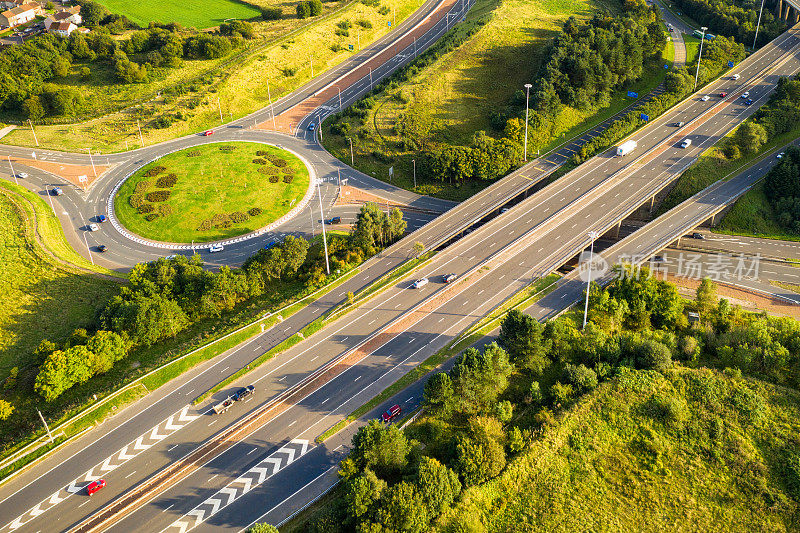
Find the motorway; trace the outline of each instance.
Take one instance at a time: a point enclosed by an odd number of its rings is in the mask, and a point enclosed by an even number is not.
[[[585,244],[585,231],[595,225],[600,229],[614,226],[627,209],[643,203],[663,181],[661,162],[671,173],[696,155],[698,148],[683,151],[670,146],[659,153],[659,161],[637,163],[634,178],[622,179],[618,173],[631,163],[604,153],[439,253],[422,274],[465,273],[495,253],[507,253],[490,264],[491,276],[477,271],[464,278],[464,287],[432,283],[425,289],[413,292],[398,284],[346,317],[304,343],[254,373],[253,381],[259,380],[259,402],[295,384],[321,364],[352,352],[365,338],[374,336],[418,305],[423,305],[426,319],[405,323],[385,342],[368,351],[361,360],[285,410],[184,479],[177,480],[166,492],[131,515],[129,519],[153,528],[169,526],[232,481],[231,475],[271,458],[266,464],[285,466],[274,454],[283,455],[286,464],[291,453],[281,450],[287,442],[296,441],[290,457],[295,460],[300,452],[310,453],[309,441],[330,422],[327,404],[335,406],[353,397],[361,388],[356,382],[370,383],[396,368],[407,368],[428,355],[513,292],[570,257]],[[257,354],[277,331],[271,331],[231,354],[202,366],[161,391],[164,425],[151,430],[152,424],[137,433],[135,423],[127,423],[128,436],[117,431],[107,444],[95,434],[91,451],[71,458],[39,481],[0,503],[3,518],[15,519],[15,515],[42,500],[57,502],[22,523],[30,530],[59,521],[65,525],[80,520],[157,469],[175,458],[243,414],[235,411],[213,420],[202,410],[180,410],[195,390],[173,388],[216,367],[239,352]],[[692,100],[679,106],[638,134],[642,154],[675,135],[665,124],[679,116],[700,117],[695,123],[685,120],[701,138],[696,145],[704,146],[736,124],[753,109]],[[798,65],[792,54],[781,64],[781,54],[797,47],[797,36],[793,32],[780,38],[737,69],[745,82],[754,77],[751,93],[763,102],[775,79],[760,80],[758,63],[772,65],[783,74],[797,71]],[[81,497],[51,497],[53,488],[68,485],[96,464],[113,484],[92,500]],[[439,217],[447,221],[455,210],[461,212],[448,222],[463,229],[476,221],[465,214],[486,215],[510,189],[493,187],[482,197]],[[441,244],[451,237],[454,231],[429,224],[419,231],[429,243]],[[218,513],[205,515],[201,527],[211,527],[225,516],[227,507]],[[529,165],[515,176],[530,183],[533,169]],[[374,262],[380,262],[408,245],[408,239]],[[247,509],[247,498],[237,492],[235,506]],[[613,202],[623,209],[606,209],[609,199],[626,195]],[[137,437],[147,435],[155,441],[150,447],[143,439],[136,447]],[[21,489],[35,474],[16,482]],[[715,104],[721,112],[703,116]],[[251,507],[248,514],[238,516],[240,521],[256,512]],[[113,456],[125,461],[114,468]],[[154,411],[140,419],[153,420]],[[444,299],[438,290],[449,292]],[[731,82],[717,82],[727,88]]]

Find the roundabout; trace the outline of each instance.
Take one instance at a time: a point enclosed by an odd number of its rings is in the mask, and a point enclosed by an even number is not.
[[[108,214],[126,230],[140,238],[135,240],[155,245],[199,243],[221,241],[249,235],[259,235],[275,224],[285,222],[305,206],[312,195],[313,169],[295,153],[268,144],[255,142],[229,141],[207,143],[175,151],[146,164],[118,183],[110,198]]]

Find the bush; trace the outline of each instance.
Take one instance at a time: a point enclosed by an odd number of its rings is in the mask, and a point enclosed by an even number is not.
[[[267,21],[280,20],[282,17],[282,9],[275,7],[266,7],[261,9],[261,13],[262,19]]]
[[[155,208],[152,204],[142,203],[137,209],[140,214],[145,214],[152,213],[155,209]]]
[[[287,184],[289,184],[293,181],[294,177],[293,175],[284,175],[283,178],[283,182]]]
[[[387,15],[390,11],[390,9],[389,8],[385,6],[381,6],[378,10],[378,13],[382,15]]]
[[[364,18],[360,19],[356,22],[360,27],[361,27],[365,29],[370,29],[373,27],[372,22]]]
[[[205,231],[210,230],[213,226],[212,227],[212,222],[210,219],[206,219],[197,227],[197,231]]]
[[[273,157],[269,160],[277,167],[282,168],[287,166],[288,162],[285,160],[281,158],[277,157]]]
[[[191,151],[187,152],[186,156],[189,157],[196,157],[201,155],[201,152],[196,150]]]
[[[272,166],[268,166],[270,167],[262,167],[257,169],[259,173],[261,173],[267,175],[274,175],[278,174],[278,169]]]
[[[291,77],[295,76],[297,72],[297,68],[285,68],[281,70],[282,74],[286,77]]]
[[[269,152],[262,150],[260,150],[256,152],[256,155],[262,157],[268,156],[270,155]]]
[[[219,146],[219,150],[223,152],[231,152],[236,151],[237,147],[233,145],[222,145],[224,146]]]
[[[173,212],[173,208],[171,205],[167,204],[158,204],[157,209],[158,213],[163,217],[170,216]]]
[[[145,177],[153,177],[157,175],[166,170],[166,167],[162,166],[154,166],[147,170],[144,174]]]
[[[157,213],[153,213],[146,215],[145,218],[146,221],[152,221],[158,218],[159,214]]]
[[[249,215],[247,213],[241,212],[234,212],[230,214],[230,216],[231,220],[235,223],[241,223],[245,222],[249,219]]]
[[[165,201],[169,198],[170,194],[170,190],[158,190],[146,194],[145,199],[151,202],[161,202]]]
[[[151,181],[144,180],[139,182],[135,185],[134,194],[142,194],[146,192],[152,185]]]
[[[160,188],[171,188],[176,184],[177,180],[177,176],[174,172],[167,175],[158,178],[156,182],[156,186]]]
[[[139,194],[134,194],[129,197],[129,205],[135,209],[138,209],[144,203],[144,199],[143,195]]]
[[[261,158],[256,158],[251,161],[255,164],[264,165],[268,164],[267,163],[267,161],[265,159]]]
[[[262,213],[262,209],[257,207],[252,207],[248,212],[251,217],[255,217],[261,214]]]
[[[172,125],[172,118],[166,115],[163,115],[153,120],[152,126],[157,129],[165,129]]]
[[[270,175],[269,178],[269,182],[272,183],[276,183],[279,181],[279,177],[276,175]]]

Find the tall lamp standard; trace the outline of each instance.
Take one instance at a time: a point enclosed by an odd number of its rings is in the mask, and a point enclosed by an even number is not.
[[[695,79],[694,90],[696,90],[696,86],[698,81],[700,62],[701,62],[702,52],[704,40],[705,33],[708,28],[706,27],[701,27],[702,32],[700,48],[699,49],[698,60]]]
[[[598,233],[595,231],[593,231],[588,234],[591,240],[590,249],[590,255],[588,265],[587,287],[586,291],[585,308],[584,313],[583,324],[582,329],[585,329],[587,321],[590,286],[592,278],[593,258],[593,247],[595,239],[598,237]]]
[[[757,39],[758,32],[760,24],[761,17],[763,10],[764,4],[764,0],[762,0],[761,3],[757,24],[754,37],[753,47],[753,51],[755,51]]]
[[[524,161],[527,161],[527,152],[528,130],[529,106],[529,91],[532,86],[530,83],[523,85],[526,89],[526,104],[525,127],[524,150]]]
[[[316,183],[318,190],[319,200],[320,206],[321,220],[323,240],[326,264],[326,269],[327,275],[330,275],[328,252],[326,238],[325,224],[323,207],[322,196],[321,192],[320,185],[321,180],[317,179]]]

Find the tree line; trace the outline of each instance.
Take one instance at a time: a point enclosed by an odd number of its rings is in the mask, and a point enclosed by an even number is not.
[[[424,388],[424,415],[404,430],[374,421],[359,429],[352,439],[352,450],[340,469],[341,484],[332,503],[320,508],[307,519],[304,529],[313,532],[360,531],[403,532],[426,532],[443,511],[454,506],[464,489],[491,481],[546,428],[557,423],[556,415],[607,380],[629,376],[632,384],[638,371],[669,373],[676,364],[692,367],[707,365],[723,368],[731,375],[746,373],[796,388],[800,383],[800,324],[796,320],[743,312],[716,296],[716,285],[706,278],[697,289],[696,302],[688,303],[680,297],[675,286],[652,276],[648,269],[618,268],[620,276],[607,289],[591,286],[589,323],[580,330],[580,316],[569,314],[542,324],[516,309],[504,317],[497,340],[481,349],[469,348],[457,357],[451,371],[431,375]],[[744,384],[734,390],[731,402],[754,423],[763,411],[756,394]],[[670,399],[654,398],[652,413],[665,420],[680,416]],[[688,322],[686,307],[699,313],[699,322]],[[470,516],[455,521],[469,530]]]
[[[749,47],[753,45],[761,2],[748,1],[744,2],[731,0],[674,0],[673,4],[692,19],[709,28],[709,33],[720,34],[733,38]],[[761,46],[777,37],[786,27],[785,23],[774,16],[772,11],[775,5],[775,1],[765,2],[760,22],[757,46]]]
[[[129,281],[101,312],[93,334],[80,329],[61,346],[46,340],[42,342],[35,355],[41,362],[33,389],[48,401],[53,401],[70,388],[88,381],[92,376],[109,371],[114,364],[139,348],[146,348],[173,337],[206,320],[215,319],[263,296],[274,296],[274,300],[289,298],[298,292],[311,291],[326,280],[324,250],[319,242],[313,246],[304,238],[287,236],[280,245],[260,250],[244,262],[241,268],[222,267],[216,272],[205,269],[199,255],[188,257],[180,255],[134,266],[129,275]],[[406,232],[406,223],[400,210],[396,208],[387,213],[374,204],[366,204],[360,211],[354,228],[349,235],[331,235],[328,241],[329,260],[333,271],[349,269],[401,237]]]

